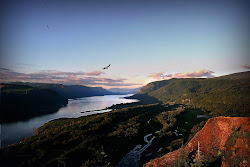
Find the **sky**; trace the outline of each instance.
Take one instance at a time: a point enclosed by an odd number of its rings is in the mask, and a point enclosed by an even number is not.
[[[138,0],[1,0],[0,5],[0,76],[1,82],[37,82],[86,85],[87,86],[101,86],[107,89],[112,88],[135,88],[143,86],[150,82],[167,79],[176,78],[204,77],[209,78],[238,72],[249,71],[250,67],[249,44],[249,2],[245,0]],[[110,64],[109,69],[102,69]]]

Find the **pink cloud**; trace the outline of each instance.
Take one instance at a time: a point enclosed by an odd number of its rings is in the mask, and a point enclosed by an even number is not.
[[[164,75],[163,72],[150,74],[148,77],[150,77],[156,80],[168,79],[175,78],[198,78],[202,77],[211,78],[215,76],[211,75],[215,72],[212,71],[203,69],[199,69],[201,70],[190,72],[183,72],[172,74]]]
[[[208,78],[215,77],[211,74],[215,72],[212,71],[203,69],[200,69],[200,70],[192,72],[188,72],[178,73],[172,75],[171,78],[195,78],[204,77]]]
[[[27,82],[48,83],[58,83],[71,85],[74,84],[79,84],[89,86],[94,86],[115,87],[120,87],[125,86],[129,87],[138,86],[142,86],[141,84],[127,83],[123,82],[127,79],[121,78],[116,79],[108,78],[103,78],[97,77],[103,73],[100,71],[86,72],[88,73],[82,72],[66,72],[50,70],[48,71],[42,71],[31,73],[20,73],[10,70],[11,69],[0,68],[0,78],[2,82]]]
[[[154,78],[152,79],[160,80],[162,78],[163,74],[163,72],[158,72],[160,73],[153,73],[148,76],[149,77]]]
[[[92,72],[88,72],[83,75],[93,76],[97,76],[102,74],[104,72],[98,71],[94,71]]]

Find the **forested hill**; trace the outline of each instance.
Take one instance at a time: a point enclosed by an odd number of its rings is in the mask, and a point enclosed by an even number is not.
[[[162,102],[166,103],[171,102],[188,105],[195,108],[200,108],[209,112],[213,116],[249,116],[250,107],[249,103],[250,99],[250,72],[245,72],[214,78],[205,79],[203,78],[186,78],[178,79],[176,78],[168,80],[154,82],[150,83],[141,89],[139,93],[134,97],[140,98],[141,95],[147,95],[155,98]]]
[[[8,84],[1,84],[1,102],[0,106],[1,112],[1,116],[0,123],[27,119],[30,118],[37,116],[51,113],[55,112],[62,106],[67,105],[68,101],[67,99],[61,96],[56,92],[52,90],[48,89],[37,88],[30,86],[26,85]]]
[[[105,95],[116,94],[106,90],[100,87],[90,87],[78,85],[66,85],[58,84],[36,83],[25,83],[20,82],[16,83],[9,83],[1,84],[1,102],[0,106],[1,112],[1,117],[0,122],[8,122],[28,119],[37,116],[52,113],[58,111],[59,108],[67,104],[69,98],[79,98],[84,97]]]
[[[45,89],[49,89],[55,91],[60,95],[64,97],[69,99],[85,97],[93,96],[112,95],[117,94],[113,92],[112,92],[102,88],[103,87],[89,87],[81,85],[67,85],[59,84],[41,83],[17,83],[20,84],[29,85],[35,87]]]
[[[250,71],[246,72],[234,73],[232,74],[219,77],[216,77],[222,79],[227,79],[225,78],[230,79],[247,79],[248,78],[249,80],[250,76]]]

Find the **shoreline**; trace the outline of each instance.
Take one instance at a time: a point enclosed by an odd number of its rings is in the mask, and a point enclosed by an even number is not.
[[[113,111],[116,109],[109,109],[110,106],[106,106],[108,107],[102,109],[90,110],[74,112],[69,112],[70,108],[68,109],[66,108],[70,106],[68,104],[65,109],[65,106],[61,106],[63,107],[57,109],[57,111],[50,114],[41,115],[36,117],[33,117],[29,119],[9,122],[1,123],[1,132],[2,130],[1,139],[1,148],[15,144],[17,144],[20,142],[20,138],[26,138],[31,137],[34,133],[34,128],[36,129],[42,126],[46,123],[54,120],[61,119],[69,118],[70,119],[89,116],[93,115],[100,114],[107,112]],[[119,96],[114,98],[113,104],[120,104],[118,100],[120,96],[122,99],[126,99],[123,97],[127,95],[116,95],[114,96]],[[62,109],[64,113],[60,115],[58,113]],[[91,96],[100,98],[102,96]],[[103,101],[108,101],[104,97]],[[128,99],[127,103],[131,103]],[[106,95],[102,97],[109,96],[111,95]],[[130,94],[126,96],[130,96],[132,94]],[[85,98],[87,97],[82,97]],[[95,107],[98,108],[100,107]]]

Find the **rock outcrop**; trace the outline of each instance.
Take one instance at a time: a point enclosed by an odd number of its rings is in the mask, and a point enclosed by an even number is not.
[[[203,158],[216,155],[217,153],[217,157],[219,152],[224,154],[221,154],[222,162],[222,166],[230,166],[233,160],[237,159],[239,166],[246,166],[250,165],[250,126],[249,122],[250,118],[244,117],[218,117],[209,119],[203,129],[196,134],[185,147],[179,149],[175,151],[169,153],[159,158],[149,161],[145,166],[149,167],[152,166],[159,167],[164,166],[168,166],[174,163],[180,156],[182,151],[184,151],[188,154],[192,152],[193,150],[197,149],[198,141],[200,144],[200,148],[199,148],[202,153]]]

